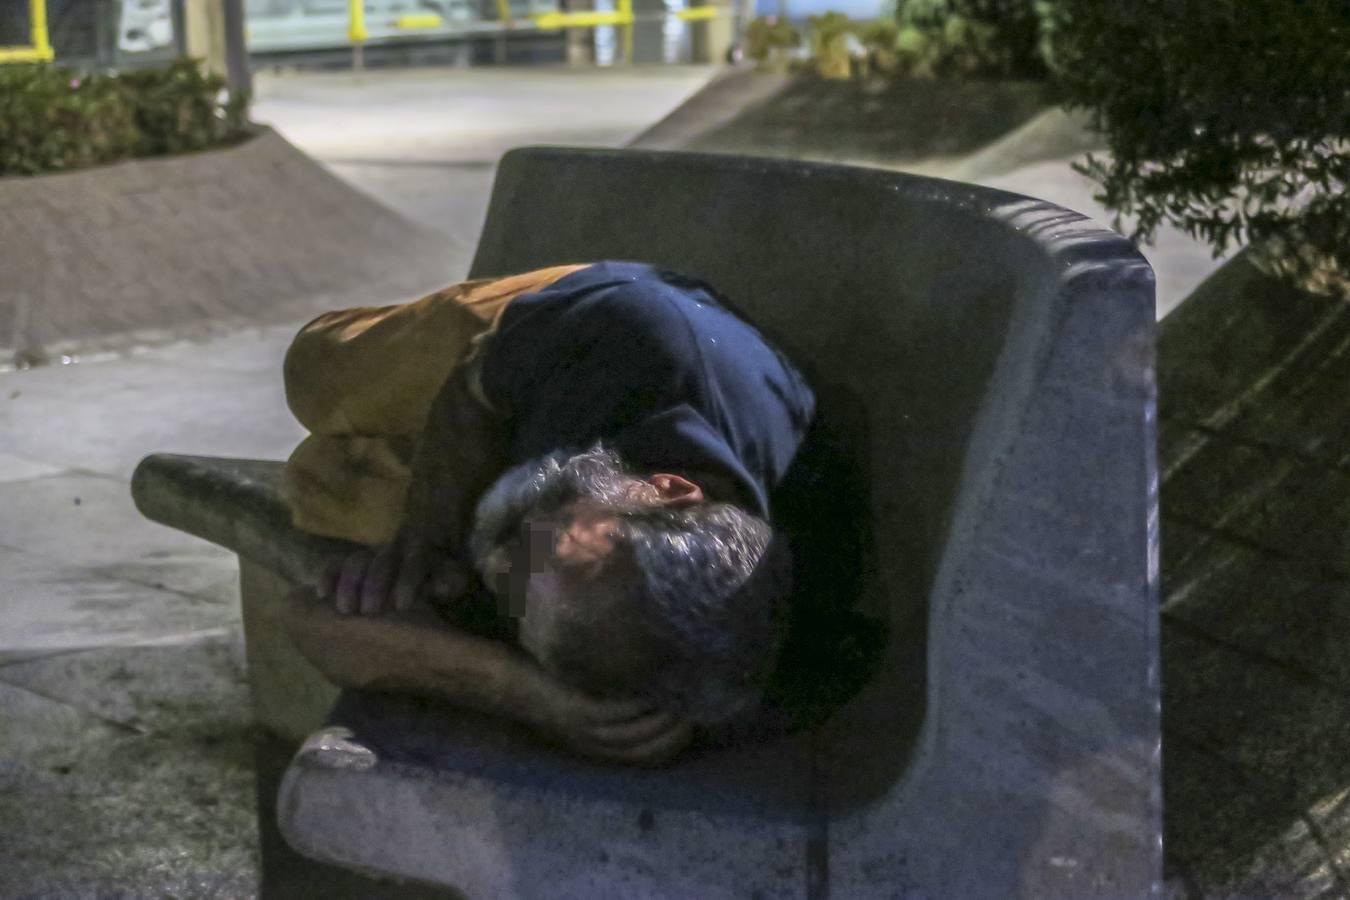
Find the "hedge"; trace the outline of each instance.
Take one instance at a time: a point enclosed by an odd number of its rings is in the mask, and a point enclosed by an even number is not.
[[[226,99],[222,79],[204,75],[194,61],[183,59],[161,68],[114,73],[88,73],[50,65],[0,66],[0,177],[35,175],[72,170],[132,158],[201,151],[239,141],[247,132],[247,97]]]

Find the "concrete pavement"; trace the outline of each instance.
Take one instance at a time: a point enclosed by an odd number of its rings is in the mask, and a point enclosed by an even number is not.
[[[297,322],[0,375],[0,826],[0,897],[252,896],[258,891],[252,736],[243,664],[234,559],[224,551],[143,519],[132,506],[127,480],[140,457],[158,451],[283,459],[304,434],[285,409],[279,365]],[[615,144],[635,135],[701,85],[707,69],[605,70],[416,70],[259,78],[258,117],[386,203],[444,233],[450,265],[466,271],[486,203],[496,157],[520,142]]]
[[[655,66],[626,69],[553,68],[448,70],[444,69],[383,70],[364,73],[313,73],[258,77],[254,119],[275,125],[289,139],[340,176],[415,221],[435,228],[450,238],[445,251],[453,260],[452,271],[466,272],[486,209],[497,158],[513,147],[531,144],[622,146],[712,78],[713,68],[698,66]]]

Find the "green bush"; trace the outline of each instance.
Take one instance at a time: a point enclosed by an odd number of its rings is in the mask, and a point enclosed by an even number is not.
[[[901,70],[908,74],[923,77],[942,76],[1040,79],[1047,74],[1041,37],[1049,22],[1048,0],[899,0],[894,14],[901,33],[897,49],[901,59]]]
[[[1043,36],[1051,21],[1054,4],[1059,0],[951,0],[953,12],[971,23],[982,32],[977,53],[986,60],[985,64],[995,66],[1005,75],[1016,78],[1040,79],[1048,74]]]
[[[871,67],[881,74],[892,74],[899,70],[899,55],[898,51],[899,25],[895,20],[883,18],[862,23],[856,31],[863,46],[867,51]]]
[[[787,65],[787,55],[801,43],[801,36],[788,22],[768,17],[759,17],[751,21],[747,27],[746,36],[747,55],[763,68]]]
[[[809,17],[810,29],[809,33],[811,55],[817,74],[826,78],[847,79],[852,75],[849,38],[855,34],[855,25],[846,15],[836,12],[827,12],[822,15]]]
[[[953,11],[952,0],[897,0],[895,7],[895,18],[902,27],[909,26],[926,31],[940,28],[945,20]]]
[[[871,22],[852,22],[845,16],[833,12],[811,17],[810,42],[812,68],[823,77],[845,77],[875,73],[913,77],[998,78],[1041,79],[1047,74],[1044,39],[1054,21],[1047,10],[1054,0],[899,0],[892,15]],[[850,50],[859,45],[867,52],[862,60],[851,59]]]
[[[1270,265],[1302,279],[1320,273],[1345,288],[1350,272],[1350,157],[1350,6],[1342,0],[1309,0],[1292,6],[1283,0],[1143,0],[1137,3],[1102,3],[1097,0],[1058,0],[1052,38],[1057,87],[1065,104],[1086,109],[1107,138],[1110,158],[1091,157],[1079,169],[1102,184],[1101,200],[1120,215],[1135,219],[1134,238],[1148,241],[1164,221],[1210,243],[1217,253],[1243,243],[1254,244]]]
[[[70,69],[45,65],[0,66],[0,176],[33,175],[77,169],[129,158],[198,151],[233,142],[243,135],[247,122],[247,98],[222,101],[224,83],[218,78],[204,75],[192,60],[179,60],[166,67],[116,74],[86,74]]]

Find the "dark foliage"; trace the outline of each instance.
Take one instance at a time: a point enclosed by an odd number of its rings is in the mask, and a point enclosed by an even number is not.
[[[116,74],[90,74],[48,65],[0,66],[0,176],[40,174],[77,169],[129,158],[198,151],[232,142],[244,135],[246,124],[246,98],[223,100],[223,81],[203,74],[193,61],[183,59],[166,67]]]
[[[1240,242],[1259,246],[1271,266],[1300,278],[1340,269],[1340,283],[1350,266],[1350,70],[1350,4],[1342,0],[1137,0],[1127,3],[1103,3],[1098,0],[1058,0],[1051,34],[1058,88],[1066,105],[1086,108],[1109,140],[1110,158],[1089,158],[1079,169],[1102,184],[1101,200],[1120,215],[1136,219],[1135,238],[1148,240],[1166,221],[1211,244],[1217,254]]]
[[[914,73],[950,77],[1007,78],[1026,80],[1042,79],[1048,74],[1042,51],[1042,34],[1048,0],[897,0],[895,20],[902,29],[896,45],[903,67]]]

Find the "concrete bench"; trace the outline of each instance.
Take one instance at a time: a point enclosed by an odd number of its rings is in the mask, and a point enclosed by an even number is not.
[[[860,608],[890,636],[877,674],[822,726],[765,743],[702,753],[663,772],[597,766],[537,746],[504,726],[401,698],[334,694],[268,627],[268,612],[290,583],[306,580],[335,545],[291,531],[276,493],[277,464],[160,456],[144,461],[133,486],[144,513],[240,553],[250,668],[259,721],[292,737],[326,722],[294,758],[281,789],[278,818],[289,843],[316,860],[454,888],[473,898],[1135,897],[1160,891],[1161,863],[1153,277],[1129,242],[1074,213],[1023,196],[883,171],[697,154],[534,148],[511,152],[501,164],[472,276],[599,258],[645,259],[713,282],[801,365],[820,392],[822,409],[851,407],[862,415],[842,417],[869,473],[862,518],[877,550],[859,578]]]

